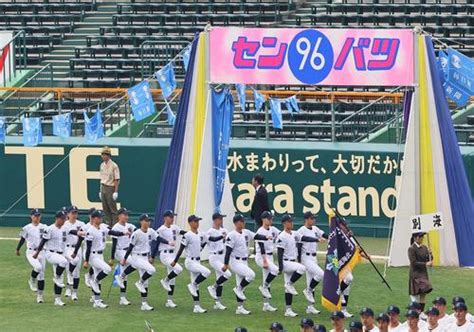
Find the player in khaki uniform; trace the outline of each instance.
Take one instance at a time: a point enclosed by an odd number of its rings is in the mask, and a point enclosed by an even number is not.
[[[120,173],[118,165],[111,159],[111,149],[107,146],[102,149],[101,156],[103,161],[100,166],[100,173],[101,185],[99,195],[102,202],[102,207],[106,216],[106,220],[111,228],[117,217],[117,206],[116,201],[118,198],[118,191],[120,179]]]

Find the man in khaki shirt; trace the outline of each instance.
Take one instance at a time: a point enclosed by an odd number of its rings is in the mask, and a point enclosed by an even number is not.
[[[103,161],[100,166],[100,173],[101,183],[99,195],[102,203],[102,207],[109,225],[112,226],[116,222],[117,214],[117,206],[116,201],[118,198],[118,190],[120,179],[120,173],[118,165],[111,159],[111,149],[105,145],[101,153],[101,157]]]

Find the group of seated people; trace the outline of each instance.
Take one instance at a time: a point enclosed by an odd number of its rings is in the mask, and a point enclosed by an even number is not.
[[[423,312],[423,304],[416,302],[412,302],[407,306],[405,316],[407,321],[401,322],[400,318],[401,312],[400,308],[394,305],[390,305],[385,312],[380,313],[376,316],[373,310],[368,307],[364,307],[360,312],[360,321],[354,320],[347,323],[345,316],[341,311],[332,312],[330,317],[331,321],[332,329],[328,329],[323,325],[317,324],[310,318],[303,318],[300,323],[300,332],[324,332],[328,331],[335,332],[386,332],[390,331],[403,332],[474,332],[474,317],[469,312],[464,298],[456,295],[452,300],[452,314],[447,314],[447,302],[445,298],[441,297],[437,297],[433,300],[432,305],[429,309]],[[277,322],[272,322],[268,331],[275,332],[282,332],[286,331],[281,323]],[[241,327],[237,327],[234,332],[248,332],[247,328]]]

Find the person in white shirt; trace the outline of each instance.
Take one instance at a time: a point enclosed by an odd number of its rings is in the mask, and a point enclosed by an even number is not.
[[[411,332],[416,332],[421,331],[424,329],[419,327],[419,321],[420,321],[419,317],[419,313],[417,310],[409,309],[406,314],[407,321],[404,323],[404,327],[402,331]]]
[[[175,255],[175,245],[179,235],[183,235],[187,233],[178,226],[174,224],[174,217],[177,215],[171,210],[166,210],[163,216],[163,224],[157,230],[158,235],[169,242],[163,245],[158,244],[159,248],[159,255],[161,263],[167,268],[167,276],[159,281],[168,294],[167,300],[165,306],[169,308],[173,308],[177,307],[173,300],[176,280],[175,279],[183,270],[182,266],[178,263],[173,266],[170,264],[174,261]]]
[[[418,326],[419,330],[421,331],[427,328],[428,325],[426,321],[421,318],[422,309],[423,305],[421,303],[415,302],[411,302],[407,307],[408,311],[414,311],[419,314],[418,315],[418,320],[417,318]],[[405,329],[407,328],[409,323],[408,320],[406,322],[402,324],[403,328]]]
[[[428,325],[424,332],[447,332],[447,330],[439,324],[438,319],[439,321],[439,316],[440,312],[439,311],[436,307],[432,307],[426,311],[427,319],[427,323]]]
[[[432,303],[435,308],[438,309],[439,313],[438,320],[438,325],[442,328],[446,329],[449,325],[455,322],[455,318],[453,316],[449,315],[446,313],[447,307],[447,302],[445,298],[441,297],[436,297],[433,301]]]
[[[285,302],[286,306],[285,315],[287,317],[295,317],[299,315],[292,310],[292,304],[293,296],[298,294],[294,286],[295,283],[302,277],[306,270],[305,266],[298,262],[297,263],[298,255],[298,250],[297,245],[300,241],[300,234],[293,230],[293,219],[291,215],[286,214],[282,218],[283,231],[280,234],[277,239],[279,273],[284,273],[285,289]]]
[[[390,317],[385,313],[380,313],[377,317],[376,322],[377,320],[377,327],[380,332],[388,332],[389,330]]]
[[[474,324],[471,322],[467,320],[467,317],[468,309],[465,303],[463,302],[459,302],[455,304],[454,309],[454,317],[456,318],[456,322],[452,323],[448,328],[448,332],[474,332]]]
[[[374,312],[371,308],[365,307],[363,307],[360,312],[360,315],[361,321],[364,327],[364,332],[377,332],[379,331],[378,327],[375,326],[374,317]]]
[[[304,213],[304,225],[297,230],[301,237],[301,262],[306,268],[306,279],[307,285],[303,292],[308,302],[306,313],[311,314],[318,314],[321,312],[314,307],[315,300],[314,297],[314,291],[316,287],[321,281],[324,275],[323,270],[318,266],[317,259],[317,242],[325,242],[328,237],[326,233],[314,225],[315,221],[315,216],[309,211]]]
[[[302,318],[300,322],[300,332],[313,332],[314,330],[314,321],[310,318]]]
[[[226,237],[229,232],[223,227],[223,218],[227,216],[215,212],[212,216],[213,226],[207,231],[206,236],[207,243],[209,254],[209,263],[215,272],[216,278],[216,282],[212,285],[208,286],[208,292],[215,301],[214,310],[226,310],[227,308],[222,304],[221,299],[223,288],[223,284],[232,277],[230,270],[222,271],[224,264],[225,241]]]
[[[235,229],[228,234],[226,238],[226,249],[224,263],[222,270],[224,272],[230,268],[236,275],[236,285],[233,289],[237,299],[236,315],[249,315],[251,312],[244,308],[243,304],[246,299],[244,292],[245,287],[251,283],[255,278],[255,273],[248,265],[248,244],[251,239],[258,240],[271,240],[272,236],[265,236],[257,234],[245,228],[245,219],[243,215],[239,214],[234,216],[233,221]]]
[[[451,316],[451,322],[453,322],[456,320],[455,313],[455,305],[460,302],[464,303],[465,305],[465,300],[463,297],[459,296],[455,296],[452,300],[452,307],[453,313],[449,316]],[[466,314],[466,320],[471,321],[469,322],[474,323],[474,316],[468,312]]]
[[[331,319],[331,323],[333,328],[329,331],[332,332],[348,332],[346,331],[348,330],[344,329],[345,320],[345,316],[343,312],[339,311],[335,311],[333,312],[332,312],[330,317]],[[351,326],[352,325],[354,325],[352,323],[356,323],[360,324],[360,328],[363,325],[359,322],[351,322]]]
[[[190,231],[183,235],[180,247],[174,260],[172,266],[177,264],[179,259],[185,248],[186,250],[185,268],[190,272],[191,282],[186,286],[192,296],[194,303],[193,313],[203,314],[207,312],[200,304],[199,284],[208,278],[210,274],[210,270],[203,266],[200,262],[200,255],[201,251],[206,244],[205,235],[199,231],[199,221],[203,219],[195,215],[190,215],[188,218],[188,222],[190,227]]]
[[[76,206],[72,206],[67,209],[68,217],[63,227],[67,233],[66,240],[65,256],[68,261],[68,266],[66,275],[67,279],[67,286],[65,292],[65,297],[70,297],[74,301],[78,300],[77,294],[80,281],[80,275],[82,252],[74,258],[71,257],[75,250],[78,239],[78,237],[85,234],[85,225],[82,221],[78,220],[78,209]],[[69,233],[76,230],[77,234]]]
[[[272,280],[278,275],[279,271],[273,260],[274,242],[275,244],[276,239],[280,232],[276,227],[272,226],[273,216],[270,211],[264,211],[261,215],[262,226],[258,229],[256,233],[265,236],[271,236],[273,240],[256,241],[254,245],[258,246],[256,251],[255,260],[256,264],[261,268],[263,273],[262,284],[259,289],[263,297],[263,311],[268,312],[273,312],[277,310],[270,303],[271,296],[270,287]]]
[[[130,241],[130,237],[126,236],[117,237],[112,235],[112,240],[111,259],[109,260],[109,264],[111,267],[115,265],[115,260],[120,263],[123,259],[129,247]],[[129,211],[123,207],[118,210],[117,215],[117,221],[112,228],[113,231],[133,233],[136,228],[132,223],[128,223],[129,217]],[[127,280],[126,277],[120,285],[120,296],[119,305],[129,305],[131,304],[126,297],[127,287]],[[125,265],[119,264],[120,274],[124,273],[122,272],[130,265],[129,263]]]
[[[388,330],[391,331],[398,332],[403,330],[404,329],[403,325],[400,321],[400,308],[394,305],[390,305],[387,309],[387,316],[388,314],[390,320],[389,323]]]
[[[23,227],[19,235],[20,239],[16,249],[16,255],[20,257],[20,249],[26,241],[26,257],[29,263],[32,267],[32,269],[28,283],[31,290],[37,293],[37,303],[43,303],[45,261],[45,257],[42,252],[37,258],[32,258],[37,249],[41,241],[43,235],[47,227],[46,225],[41,223],[41,212],[37,209],[33,209],[30,214],[31,223]]]

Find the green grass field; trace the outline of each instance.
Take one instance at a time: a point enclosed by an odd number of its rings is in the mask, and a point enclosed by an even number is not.
[[[179,307],[175,309],[168,309],[164,307],[166,295],[159,282],[164,273],[163,267],[155,262],[159,272],[150,280],[149,303],[156,307],[154,312],[141,312],[139,308],[139,295],[132,282],[136,281],[136,273],[131,274],[128,299],[134,304],[127,307],[118,307],[119,289],[114,287],[107,298],[107,294],[112,278],[107,276],[103,285],[104,293],[103,297],[109,308],[102,310],[93,309],[89,301],[90,291],[85,286],[82,279],[79,291],[79,300],[76,304],[68,301],[66,306],[61,308],[53,306],[53,285],[51,275],[52,269],[48,266],[45,294],[46,303],[39,305],[35,302],[35,294],[30,291],[27,284],[30,268],[24,256],[24,247],[20,258],[14,255],[16,241],[8,240],[0,240],[0,259],[1,263],[0,284],[0,331],[145,331],[145,320],[149,321],[156,331],[233,331],[236,326],[245,326],[250,331],[266,331],[271,321],[280,321],[288,331],[298,331],[299,320],[304,314],[306,302],[302,293],[294,298],[294,309],[301,315],[297,318],[289,319],[283,317],[284,301],[282,277],[278,277],[272,284],[272,304],[280,310],[271,314],[261,312],[261,297],[257,287],[261,280],[261,275],[252,262],[252,266],[257,273],[257,278],[246,290],[247,298],[246,307],[253,312],[250,316],[236,316],[234,296],[231,289],[235,283],[234,279],[225,286],[223,302],[228,308],[224,313],[212,310],[212,301],[205,288],[215,277],[201,285],[202,306],[208,310],[207,314],[197,315],[192,313],[192,300],[186,288],[190,275],[185,272],[177,278],[177,289],[175,293],[175,301]],[[392,293],[382,284],[370,265],[362,263],[354,271],[355,278],[349,308],[355,314],[364,306],[371,306],[377,313],[383,311],[390,303],[404,307],[409,301],[407,293],[407,280],[408,270],[404,268],[390,268],[387,273],[387,278],[393,289]],[[428,300],[436,296],[444,296],[450,299],[454,295],[463,295],[469,305],[474,308],[474,292],[471,287],[474,277],[474,270],[446,268],[434,268],[430,274],[435,289]],[[385,255],[386,240],[365,238],[362,241],[371,254]],[[0,228],[0,238],[17,237],[19,228]],[[316,322],[329,326],[328,312],[323,310],[321,314],[313,317]],[[305,286],[302,278],[297,286],[299,292]],[[315,296],[320,296],[320,285]],[[383,271],[383,263],[377,266]]]

